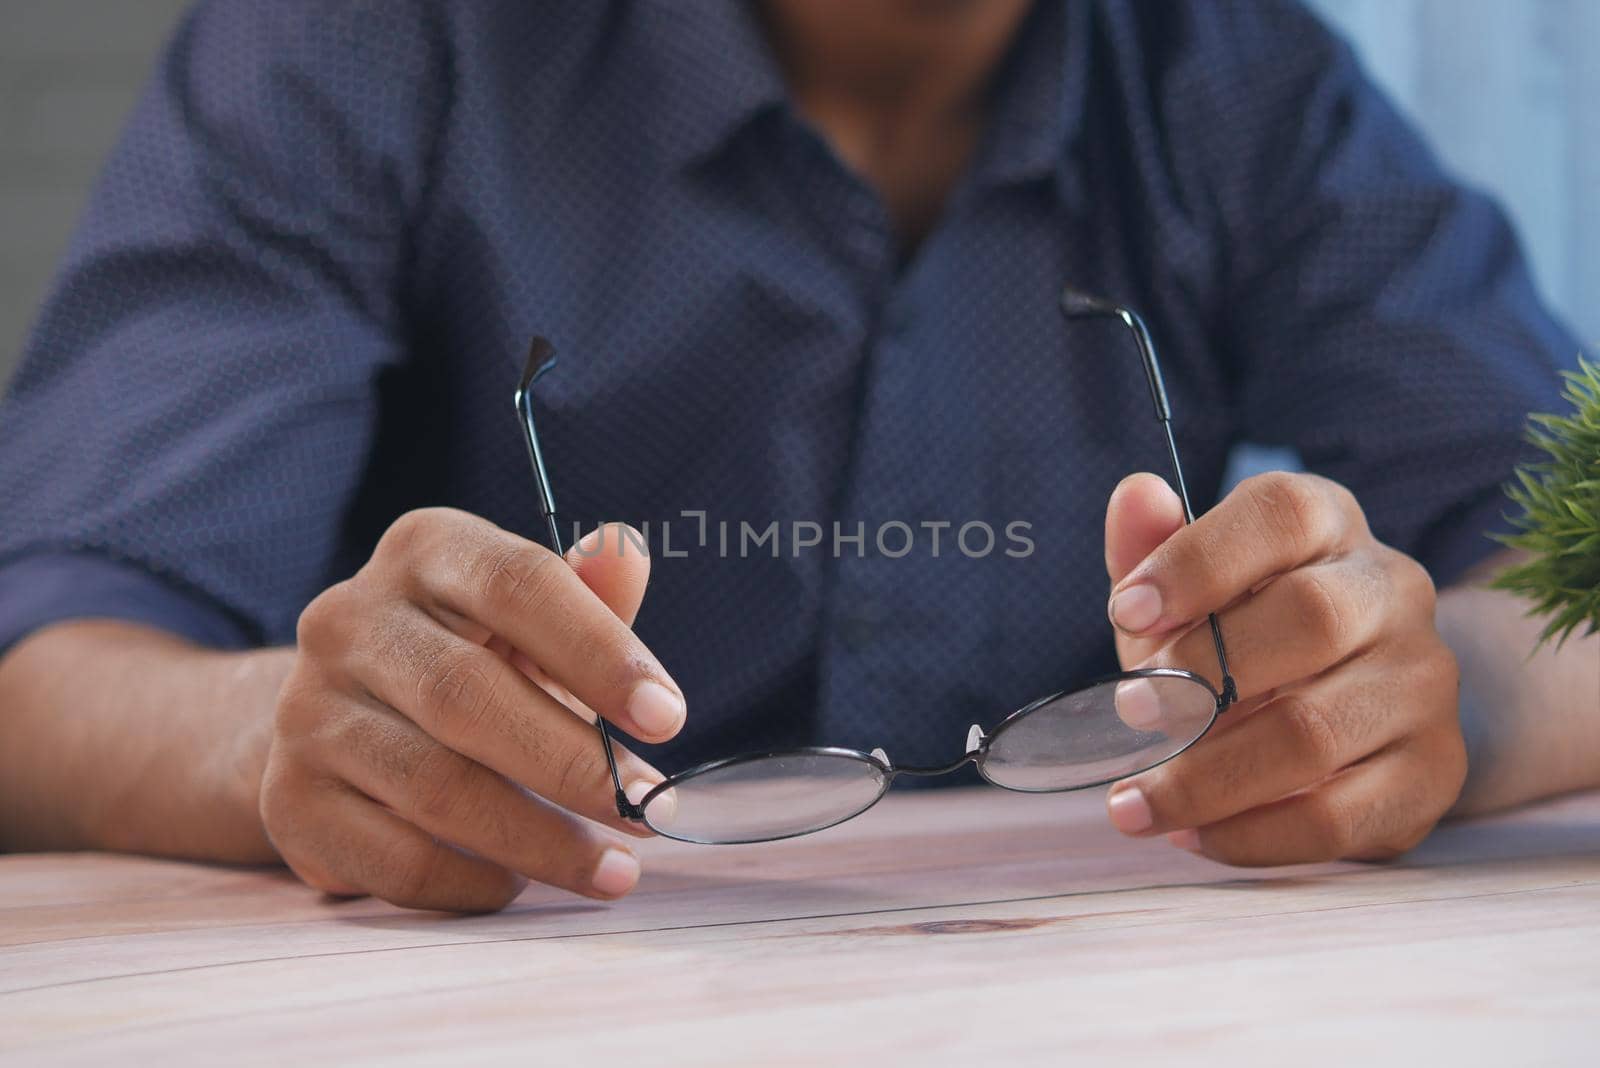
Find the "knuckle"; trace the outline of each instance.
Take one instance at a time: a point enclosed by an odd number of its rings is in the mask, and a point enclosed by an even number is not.
[[[393,903],[408,907],[425,907],[436,894],[442,879],[446,845],[421,835],[408,838],[406,842],[388,851],[383,859],[376,861],[379,867],[380,896]]]
[[[314,850],[302,850],[294,847],[300,843],[292,843],[289,849],[280,848],[279,852],[284,862],[298,879],[313,889],[326,894],[348,897],[357,896],[364,892],[336,872],[328,857]]]
[[[533,617],[541,614],[559,590],[566,563],[549,551],[539,546],[527,544],[491,553],[483,565],[482,593],[491,603],[499,606],[509,613]]]
[[[468,912],[495,912],[503,909],[514,901],[526,885],[526,879],[508,871],[502,871],[483,881],[481,885],[473,887],[471,893],[459,903],[458,910]]]
[[[1341,764],[1343,746],[1339,731],[1321,704],[1302,695],[1291,695],[1279,699],[1277,713],[1286,725],[1297,756],[1302,764],[1324,774],[1334,772]]]
[[[297,618],[296,641],[298,649],[313,656],[320,655],[342,647],[342,635],[355,612],[356,592],[350,579],[328,587],[309,602]]]
[[[1407,853],[1426,839],[1433,829],[1438,819],[1438,814],[1425,818],[1416,820],[1388,841],[1382,844],[1377,851],[1380,859],[1393,859]]]
[[[1344,484],[1319,475],[1307,474],[1302,476],[1303,480],[1324,498],[1324,503],[1331,505],[1332,514],[1340,517],[1359,518],[1364,526],[1364,511],[1354,493]]]
[[[1389,556],[1389,573],[1393,589],[1403,604],[1421,609],[1430,619],[1433,615],[1437,598],[1437,590],[1431,575],[1421,563],[1408,555],[1392,550]]]
[[[382,785],[381,789],[389,790],[402,799],[407,798],[430,754],[440,745],[424,732],[397,727],[388,715],[363,712],[337,717],[327,725],[323,744],[348,754]]]
[[[319,788],[306,770],[275,750],[270,756],[257,795],[257,810],[267,839],[283,859],[300,870],[301,861],[309,862],[318,842],[325,833],[316,814],[317,806],[313,793]]]
[[[355,752],[363,755],[373,746],[366,714],[348,709],[337,711],[331,708],[320,693],[309,693],[298,701],[304,710],[299,739],[307,746],[330,752]]]
[[[1419,667],[1424,672],[1423,691],[1441,694],[1441,714],[1452,724],[1458,723],[1459,707],[1460,666],[1455,654],[1446,642],[1436,634],[1432,634],[1428,643],[1428,651],[1418,658]]]
[[[1393,693],[1392,705],[1401,712],[1413,731],[1420,732],[1442,726],[1459,734],[1460,700],[1459,664],[1453,651],[1437,634],[1429,633],[1416,640],[1395,644],[1394,655],[1397,661],[1390,669]]]
[[[1420,816],[1406,822],[1375,844],[1361,851],[1360,858],[1365,860],[1380,861],[1392,860],[1412,850],[1428,836],[1437,820],[1438,816]]]
[[[1346,592],[1335,585],[1326,574],[1315,568],[1303,568],[1289,575],[1296,612],[1300,623],[1320,644],[1340,651],[1350,648],[1356,633],[1355,608]]]
[[[388,560],[408,559],[427,551],[440,530],[448,528],[458,513],[448,508],[432,507],[416,509],[404,513],[393,521],[380,539],[373,555],[375,559]]]
[[[277,738],[302,738],[316,733],[324,717],[326,687],[314,673],[304,669],[303,665],[297,665],[279,689],[274,712],[274,730]]]
[[[1253,499],[1256,503],[1265,527],[1287,545],[1304,545],[1319,540],[1329,526],[1325,511],[1325,499],[1305,476],[1284,472],[1267,472],[1248,479]]]
[[[1360,836],[1360,817],[1349,802],[1345,801],[1333,790],[1320,790],[1307,795],[1308,799],[1311,830],[1321,847],[1320,853],[1329,859],[1345,857],[1356,851]]]
[[[416,711],[428,722],[445,732],[466,736],[479,732],[498,709],[500,700],[494,675],[485,658],[494,655],[476,646],[451,646],[437,653],[423,664],[418,673],[415,698]]]
[[[410,810],[406,815],[409,822],[424,826],[437,826],[455,823],[461,813],[474,810],[479,792],[473,767],[467,759],[441,746],[434,746],[418,758],[409,785]]]
[[[377,896],[403,907],[423,909],[442,909],[460,912],[487,912],[501,910],[514,899],[526,883],[522,878],[503,869],[476,865],[464,867],[465,858],[443,842],[418,836],[396,850],[383,862],[382,887]]]
[[[1423,841],[1458,798],[1466,776],[1466,752],[1459,730],[1451,728],[1428,733],[1418,738],[1413,748],[1425,761],[1423,773],[1413,776],[1403,805],[1395,806],[1393,825],[1386,830],[1376,848],[1368,852],[1374,859],[1388,859],[1408,852]]]

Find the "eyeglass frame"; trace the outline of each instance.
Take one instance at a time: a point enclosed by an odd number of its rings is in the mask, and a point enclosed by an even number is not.
[[[896,766],[881,747],[868,752],[848,748],[817,746],[750,752],[703,762],[667,777],[633,803],[623,789],[608,723],[597,713],[595,721],[615,791],[615,804],[620,818],[649,825],[644,812],[652,800],[681,783],[719,769],[787,756],[823,756],[857,760],[875,767],[882,777],[882,787],[869,803],[832,822],[790,833],[740,841],[695,839],[652,828],[665,836],[697,844],[739,844],[781,840],[819,832],[855,818],[879,802],[898,776],[935,777],[951,773],[970,763],[989,784],[1017,793],[1063,793],[1103,786],[1155,768],[1181,755],[1209,733],[1217,718],[1238,700],[1236,683],[1230,671],[1221,628],[1215,612],[1207,616],[1221,675],[1221,690],[1200,674],[1179,668],[1144,668],[1112,673],[1035,700],[1011,712],[989,733],[975,724],[969,730],[966,753],[952,763],[936,766]],[[984,773],[983,760],[997,737],[1041,707],[1068,696],[1114,682],[1143,678],[1182,678],[1202,685],[1215,699],[1215,708],[1205,728],[1181,748],[1145,767],[1102,780],[1062,787],[1022,788],[999,783]],[[1135,338],[1158,423],[1162,425],[1186,526],[1196,521],[1171,424],[1171,408],[1151,334],[1142,316],[1127,306],[1079,291],[1069,285],[1063,288],[1058,308],[1068,321],[1107,317],[1121,322]],[[545,337],[534,337],[513,398],[536,484],[538,503],[552,551],[563,556],[566,550],[558,528],[557,511],[532,408],[533,383],[557,364],[556,349]]]

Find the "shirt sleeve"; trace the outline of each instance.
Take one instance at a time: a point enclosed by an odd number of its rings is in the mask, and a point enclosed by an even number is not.
[[[406,4],[221,1],[202,4],[179,27],[101,177],[0,410],[0,650],[48,622],[80,616],[110,616],[148,622],[212,645],[288,641],[302,606],[336,575],[340,537],[374,439],[379,378],[403,359],[399,309],[407,222],[421,196],[435,61],[423,20]]]
[[[1248,441],[1297,448],[1307,469],[1335,479],[1355,492],[1377,537],[1423,562],[1441,586],[1499,548],[1486,534],[1505,529],[1503,485],[1526,453],[1525,416],[1559,405],[1560,368],[1574,364],[1578,346],[1540,303],[1513,230],[1491,199],[1448,178],[1419,137],[1361,72],[1348,47],[1295,3],[1248,1],[1224,4],[1197,32],[1214,34],[1205,70],[1190,71],[1194,121],[1225,125],[1236,133],[1225,142],[1252,146],[1240,156],[1206,161],[1227,236],[1227,287],[1219,343],[1236,367],[1239,431]]]

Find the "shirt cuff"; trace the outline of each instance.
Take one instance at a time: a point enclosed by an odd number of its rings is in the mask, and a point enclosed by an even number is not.
[[[208,647],[239,648],[250,645],[248,629],[221,607],[197,593],[187,592],[134,564],[121,562],[93,553],[62,552],[22,556],[0,565],[0,656],[28,635],[50,624],[76,618],[109,618],[151,625]]]

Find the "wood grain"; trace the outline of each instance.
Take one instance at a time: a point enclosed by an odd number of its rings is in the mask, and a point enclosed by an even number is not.
[[[534,887],[504,914],[467,918],[409,913],[373,901],[329,902],[280,873],[97,855],[0,857],[0,1061],[22,1063],[340,1062],[453,1063],[782,1064],[1122,1061],[1347,1064],[1360,1058],[1464,1064],[1600,1064],[1600,794],[1573,798],[1491,820],[1443,828],[1403,862],[1242,872],[1192,857],[1161,842],[1128,842],[1107,827],[1098,796],[1029,797],[984,788],[893,796],[859,820],[818,836],[762,846],[712,848],[643,842],[647,876],[630,899],[605,906]]]

